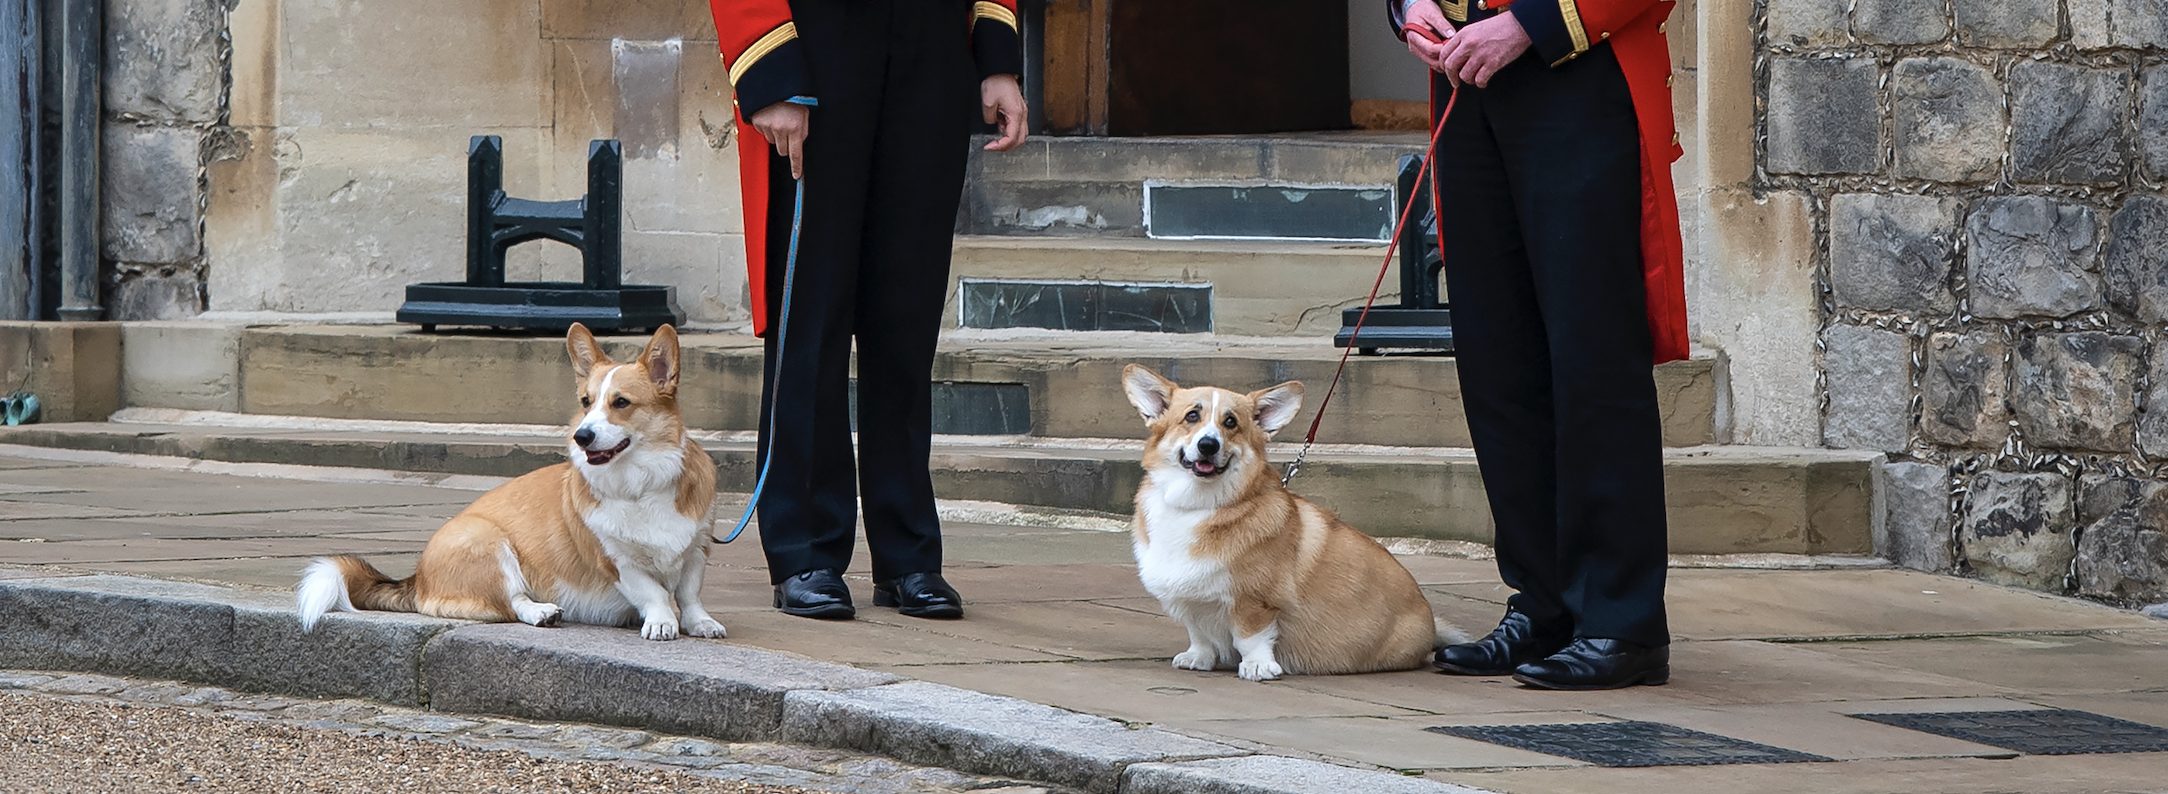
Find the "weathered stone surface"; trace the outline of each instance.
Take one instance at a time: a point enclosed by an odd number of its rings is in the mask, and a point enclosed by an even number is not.
[[[225,32],[224,10],[232,0],[111,0],[105,3],[104,100],[107,112],[132,114],[161,121],[204,123],[217,121],[225,68],[219,57],[220,36]]]
[[[1923,402],[1920,423],[1921,436],[1934,443],[1964,447],[1992,447],[2002,444],[2009,432],[2006,400],[2009,346],[1998,336],[1947,333],[1937,333],[1929,336],[1921,381]]]
[[[1484,794],[1481,790],[1414,777],[1358,769],[1293,758],[1263,755],[1172,763],[1135,764],[1124,772],[1121,790],[1125,794],[1352,794]]]
[[[1912,360],[1910,340],[1904,334],[1859,326],[1834,325],[1823,332],[1825,370],[1829,400],[1824,419],[1824,444],[1835,448],[1870,449],[1892,452],[1905,449],[1909,441]]]
[[[2133,195],[2110,219],[2104,265],[2107,300],[2115,309],[2133,316],[2142,323],[2168,323],[2168,199],[2150,195]]]
[[[2049,473],[2011,473],[1991,471],[1972,478],[1962,535],[1963,553],[1972,568],[1989,581],[2060,593],[2075,551],[2072,531],[2076,525],[2071,482],[2060,475]]]
[[[2041,334],[2025,338],[2018,343],[2010,401],[2025,440],[2036,449],[2125,452],[2133,450],[2137,414],[2135,387],[2145,343],[2138,337],[2095,332]]]
[[[2092,208],[2060,204],[2039,195],[1986,198],[1973,212],[1967,222],[1967,262],[1971,312],[1984,318],[2011,319],[2027,316],[2063,317],[2101,307],[2100,286],[2093,270],[2098,222]]]
[[[1894,141],[1894,171],[1897,176],[1951,182],[1991,180],[1999,170],[2008,122],[2000,84],[1989,70],[1968,60],[1944,57],[1902,59],[1893,69],[1891,83]]]
[[[2095,476],[2081,480],[2078,516],[2083,529],[2079,536],[2075,568],[2079,594],[2129,604],[2141,604],[2168,598],[2168,536],[2162,533],[2168,526],[2168,486],[2156,480]]]
[[[1856,0],[1853,23],[1854,35],[1864,42],[1884,44],[1923,44],[1941,40],[1950,33],[1950,20],[1942,0]]]
[[[1838,307],[1922,313],[1946,311],[1956,303],[1948,288],[1962,203],[1956,199],[1894,194],[1837,194],[1830,204],[1830,282]]]
[[[2138,100],[2137,151],[2145,174],[2155,180],[2168,179],[2168,66],[2157,65],[2144,70]]]
[[[201,134],[192,128],[144,126],[110,122],[105,124],[102,145],[103,220],[103,252],[107,258],[130,263],[177,264],[192,260],[200,255],[199,154]]]
[[[2129,74],[2123,70],[2094,69],[2042,61],[2022,61],[2010,69],[2012,136],[2012,176],[2016,181],[2107,185],[2121,182],[2129,164]]]
[[[73,669],[207,682],[235,688],[309,696],[353,696],[398,703],[422,703],[425,698],[413,665],[430,639],[457,622],[397,613],[332,614],[311,633],[302,633],[287,595],[115,576],[0,581],[0,667],[64,670]]]
[[[97,695],[117,693],[129,687],[131,682],[120,679],[96,675],[75,675],[61,678],[35,686],[37,690],[58,694]]]
[[[1885,520],[1876,544],[1876,554],[1902,567],[1932,572],[1947,572],[1955,566],[1952,551],[1952,517],[1949,504],[1950,485],[1947,471],[1940,465],[1901,462],[1885,464]]]
[[[2148,388],[2145,399],[2145,409],[2138,423],[2138,446],[2143,453],[2154,458],[2168,458],[2168,344],[2155,344],[2151,351],[2148,363]]]
[[[2168,4],[2158,0],[2068,0],[2073,43],[2084,50],[2112,47],[2144,47],[2168,45]]]
[[[1873,58],[1837,59],[1774,58],[1771,63],[1767,124],[1767,169],[1777,173],[1808,174],[1865,173],[1877,171],[1881,163],[1881,126],[1877,95],[1880,72]]]
[[[429,734],[451,733],[482,725],[479,721],[459,718],[441,714],[411,713],[402,713],[381,716],[368,720],[373,724],[405,732]]]
[[[965,771],[1044,780],[1096,792],[1113,792],[1119,787],[1123,767],[1136,763],[1237,755],[1235,748],[1152,729],[1134,730],[1114,721],[1014,699],[923,682],[906,683],[837,692],[799,690],[787,695],[781,737],[784,741],[875,752],[907,762],[941,766]]]
[[[1850,39],[1846,4],[1821,0],[1769,0],[1766,5],[1767,35],[1772,43],[1784,43],[1799,46],[1827,46],[1847,43]]]
[[[896,676],[733,645],[689,639],[666,643],[640,641],[628,630],[581,626],[542,630],[521,624],[474,625],[448,632],[431,646],[422,665],[434,708],[451,711],[600,723],[736,740],[773,738],[783,717],[786,691],[871,686],[899,680]]]
[[[2058,34],[2058,6],[2054,3],[2013,3],[1996,0],[1955,0],[1954,6],[1957,32],[1960,42],[1966,46],[2000,48],[2036,47],[2052,41]]]
[[[158,320],[177,320],[195,316],[203,311],[203,285],[194,270],[184,267],[126,275],[113,287],[107,302],[107,319],[117,321]]]
[[[151,407],[233,412],[239,411],[239,340],[243,325],[200,322],[132,322],[122,325],[121,400],[126,407]]]

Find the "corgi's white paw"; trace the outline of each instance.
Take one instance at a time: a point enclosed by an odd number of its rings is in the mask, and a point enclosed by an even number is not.
[[[683,633],[688,636],[703,638],[721,638],[726,637],[726,628],[711,617],[702,616],[693,620],[683,627]]]
[[[1209,651],[1202,651],[1195,649],[1191,649],[1178,654],[1173,658],[1172,663],[1175,668],[1202,671],[1212,671],[1216,665],[1216,655]]]
[[[659,641],[667,641],[676,639],[679,635],[679,626],[675,620],[649,620],[642,626],[641,635],[644,639]]]
[[[539,627],[555,627],[561,625],[563,609],[557,604],[540,602],[515,606],[520,622]]]
[[[1284,670],[1276,661],[1243,661],[1239,667],[1239,674],[1241,678],[1253,681],[1273,680],[1281,676]]]

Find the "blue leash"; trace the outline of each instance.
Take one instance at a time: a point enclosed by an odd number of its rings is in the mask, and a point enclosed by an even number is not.
[[[716,542],[728,544],[738,538],[753,518],[772,465],[774,456],[775,422],[774,398],[780,389],[790,305],[803,218],[804,183],[800,179],[796,185],[793,215],[781,304],[780,316],[776,325],[775,384],[769,393],[770,400],[767,432],[769,451],[762,462],[760,472],[745,512],[728,536]]]

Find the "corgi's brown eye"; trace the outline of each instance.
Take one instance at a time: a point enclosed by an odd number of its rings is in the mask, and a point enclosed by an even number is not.
[[[1201,416],[1199,410],[1193,409],[1186,414],[1185,419],[1185,423],[1195,423],[1200,421]]]
[[[611,401],[611,407],[617,409],[621,409],[630,405],[630,401],[624,397],[620,396]]]
[[[1238,419],[1232,414],[1228,414],[1223,420],[1222,425],[1228,429],[1236,429],[1238,425]]]
[[[583,408],[591,407],[592,400],[589,396],[582,395],[579,400],[580,403]]]

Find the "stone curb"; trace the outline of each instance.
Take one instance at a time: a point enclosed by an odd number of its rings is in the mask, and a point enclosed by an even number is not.
[[[0,587],[0,667],[79,671],[206,682],[239,689],[313,697],[360,697],[404,705],[424,705],[430,700],[418,666],[429,641],[459,622],[398,613],[334,614],[309,635],[301,631],[290,596],[194,584],[116,576],[94,576],[7,580]]]
[[[1015,775],[1100,792],[1120,791],[1124,768],[1135,763],[1242,755],[1236,748],[1153,729],[1133,729],[1114,721],[1020,700],[930,683],[915,681],[843,692],[794,691],[786,697],[782,738],[787,741],[879,753],[912,763],[993,774]]]
[[[909,763],[1049,782],[1104,794],[1203,792],[1238,794],[1464,794],[1477,791],[1406,777],[1289,758],[1253,755],[1231,746],[1024,701],[721,642],[694,640],[650,644],[623,630],[580,626],[543,630],[515,624],[478,624],[398,613],[334,613],[305,635],[285,594],[112,575],[9,578],[22,572],[0,568],[0,668],[58,670],[185,680],[232,688],[307,697],[357,697],[436,710],[608,724],[730,740],[775,740],[888,755]]]

